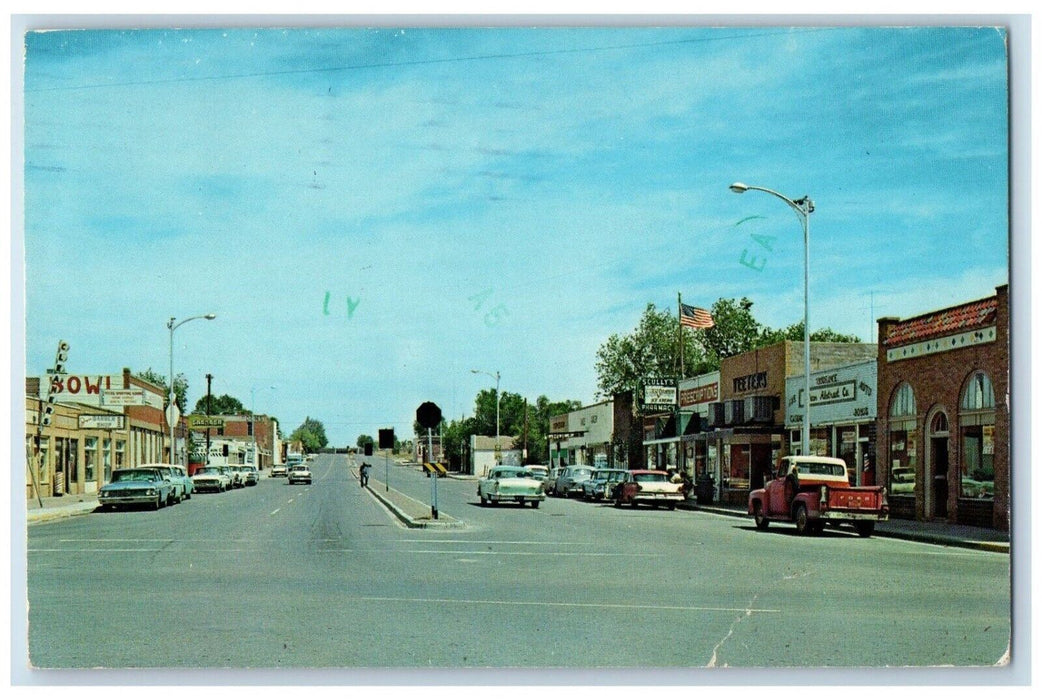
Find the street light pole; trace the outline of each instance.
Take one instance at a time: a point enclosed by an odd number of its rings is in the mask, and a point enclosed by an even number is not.
[[[176,317],[170,317],[166,327],[169,329],[169,366],[170,370],[169,381],[169,407],[175,406],[174,378],[173,343],[174,331],[182,325],[192,320],[201,319],[212,320],[216,318],[216,314],[210,313],[203,315],[195,316],[184,319],[182,321],[175,323]],[[175,450],[174,421],[169,417],[173,415],[172,407],[168,419],[170,430],[170,464],[175,464],[175,458],[174,454]]]
[[[771,189],[734,182],[729,189],[734,192],[740,194],[750,190],[761,191],[779,198],[794,210],[802,225],[804,241],[804,356],[805,400],[804,413],[801,428],[801,451],[803,455],[809,455],[811,402],[810,359],[809,289],[809,225],[810,215],[814,210],[814,202],[807,196],[793,200]]]
[[[500,451],[500,393],[499,389],[500,383],[500,373],[498,369],[494,374],[486,371],[473,369],[470,372],[478,374],[484,374],[493,378],[496,382],[496,448],[497,452]]]

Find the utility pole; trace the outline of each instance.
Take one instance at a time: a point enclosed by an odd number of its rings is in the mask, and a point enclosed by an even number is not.
[[[211,390],[213,375],[209,373],[206,374],[207,384],[206,414],[209,418],[211,411]],[[206,433],[206,449],[204,461],[204,466],[209,464],[211,437],[211,428],[207,426]]]

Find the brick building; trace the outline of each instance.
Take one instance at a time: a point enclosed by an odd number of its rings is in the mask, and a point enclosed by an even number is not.
[[[226,415],[221,417],[224,422],[224,427],[213,432],[212,437],[238,438],[238,442],[246,444],[247,448],[242,458],[244,463],[253,464],[260,469],[270,468],[273,464],[282,462],[281,447],[278,438],[278,424],[274,418],[264,415]],[[257,456],[253,455],[253,444],[256,445]]]
[[[130,369],[124,368],[121,373],[108,375],[84,374],[49,375],[42,377],[27,377],[25,381],[26,457],[31,470],[27,477],[27,497],[35,497],[37,486],[41,496],[93,493],[110,480],[112,470],[147,463],[168,461],[169,431],[163,410],[164,389],[132,375]],[[46,403],[46,391],[40,391],[49,384],[55,400],[51,426],[40,426],[40,418]],[[175,438],[182,445],[185,433],[182,423],[175,427]]]
[[[1009,527],[1009,433],[1009,324],[1008,285],[1000,285],[993,296],[902,320],[888,317],[879,319],[877,431],[879,435],[876,455],[880,482],[888,487],[892,516],[992,527],[1006,531]]]

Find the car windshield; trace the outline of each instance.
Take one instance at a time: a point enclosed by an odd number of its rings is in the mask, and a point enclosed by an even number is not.
[[[157,481],[159,477],[157,472],[150,470],[127,470],[125,471],[117,471],[113,473],[112,479],[112,483],[131,481]]]
[[[219,469],[215,467],[204,467],[197,470],[196,475],[216,475],[221,473]]]
[[[646,473],[644,474],[637,474],[633,476],[636,482],[663,482],[667,481],[667,475],[664,473]]]
[[[575,479],[589,479],[593,471],[589,469],[577,469],[573,471],[572,476]]]

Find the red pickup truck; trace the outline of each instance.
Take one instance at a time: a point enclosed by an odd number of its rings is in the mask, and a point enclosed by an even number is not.
[[[757,528],[766,529],[771,521],[794,522],[799,534],[819,534],[826,523],[851,523],[861,537],[869,537],[874,531],[876,522],[887,520],[889,511],[885,488],[878,486],[853,487],[849,485],[845,461],[837,458],[809,456],[790,456],[782,458],[778,470],[764,488],[752,491],[749,497],[748,513],[754,516]]]

